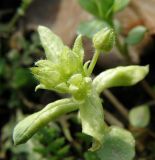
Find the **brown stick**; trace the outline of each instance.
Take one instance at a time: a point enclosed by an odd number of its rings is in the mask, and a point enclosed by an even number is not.
[[[128,119],[128,110],[126,108],[114,95],[107,89],[107,91],[106,89],[103,93],[105,97],[106,96],[114,106],[121,114],[127,121]]]

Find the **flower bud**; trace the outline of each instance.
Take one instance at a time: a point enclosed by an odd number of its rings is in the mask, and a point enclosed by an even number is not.
[[[110,28],[107,27],[103,29],[98,32],[94,35],[93,40],[94,47],[98,50],[103,52],[107,52],[111,50],[114,44],[115,40],[115,34],[113,29],[111,28]]]
[[[69,91],[73,96],[76,100],[83,100],[90,91],[92,82],[90,77],[84,77],[80,74],[74,74],[68,81],[69,87]]]

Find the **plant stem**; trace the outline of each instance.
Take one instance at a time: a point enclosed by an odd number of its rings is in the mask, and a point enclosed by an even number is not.
[[[9,32],[11,32],[13,28],[19,19],[20,17],[24,16],[25,12],[28,8],[32,2],[34,0],[23,0],[21,5],[20,6],[17,10],[15,14],[12,18],[9,23],[5,25],[4,30],[4,31]]]
[[[99,50],[96,50],[92,60],[88,69],[88,76],[90,76],[93,71],[94,68],[98,59],[100,52]]]

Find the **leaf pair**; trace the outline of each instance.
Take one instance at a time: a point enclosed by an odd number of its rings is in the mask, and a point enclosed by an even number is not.
[[[112,17],[114,13],[119,11],[123,9],[128,5],[129,1],[130,0],[88,0],[90,1],[86,0],[79,0],[80,5],[86,10],[96,17],[100,19],[108,21],[111,20]]]

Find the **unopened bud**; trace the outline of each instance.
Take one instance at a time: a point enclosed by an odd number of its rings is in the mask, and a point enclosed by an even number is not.
[[[105,28],[101,30],[94,35],[93,40],[94,47],[98,50],[102,51],[103,52],[107,52],[111,50],[114,44],[115,40],[115,34],[113,29],[109,28]]]

